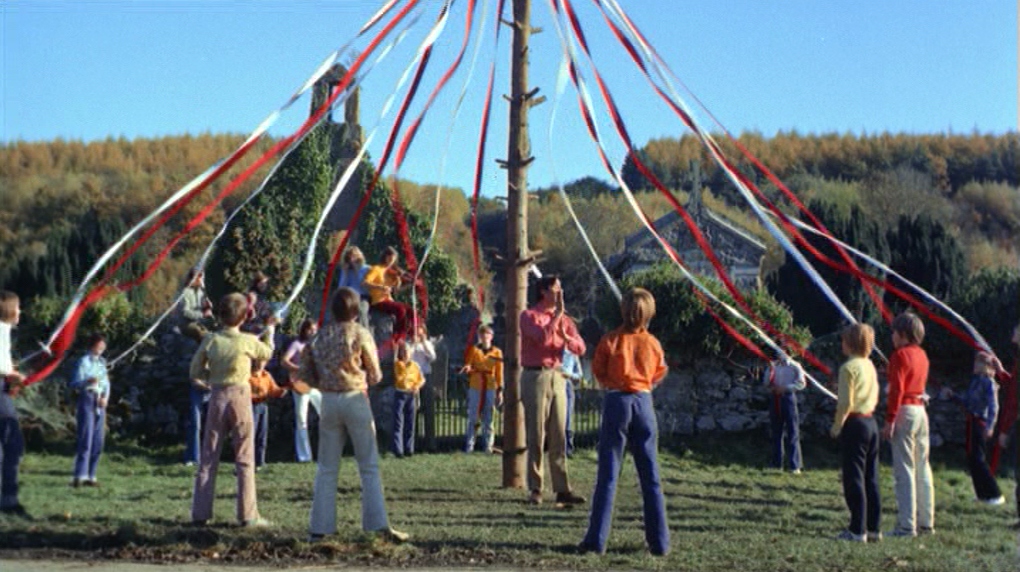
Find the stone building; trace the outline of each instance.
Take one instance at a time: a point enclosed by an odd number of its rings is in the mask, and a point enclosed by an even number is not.
[[[761,268],[767,248],[763,243],[707,207],[700,201],[700,193],[695,192],[687,206],[687,210],[704,235],[735,284],[741,288],[760,288],[762,283]],[[669,259],[662,247],[646,228],[625,238],[623,251],[608,258],[607,268],[617,279],[633,273],[642,271]],[[655,228],[673,247],[690,270],[698,275],[716,277],[715,271],[707,257],[701,249],[679,214],[673,211],[654,221]]]

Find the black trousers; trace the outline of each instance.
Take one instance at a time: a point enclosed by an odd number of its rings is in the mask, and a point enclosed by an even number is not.
[[[985,422],[981,419],[972,415],[967,416],[967,440],[966,444],[968,464],[974,488],[975,494],[979,500],[991,500],[1002,496],[1001,491],[994,476],[991,471],[987,462],[986,455],[987,440],[986,435],[987,428]]]
[[[880,531],[881,508],[878,479],[879,431],[875,420],[871,417],[849,417],[842,429],[840,439],[844,496],[850,515],[849,531],[855,534]]]

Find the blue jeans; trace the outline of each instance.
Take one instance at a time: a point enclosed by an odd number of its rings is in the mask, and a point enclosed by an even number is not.
[[[186,427],[186,437],[184,462],[197,464],[200,460],[202,425],[202,420],[205,414],[211,392],[197,389],[192,385],[189,389],[189,415]]]
[[[796,393],[790,392],[779,395],[770,395],[770,420],[772,443],[772,467],[781,469],[783,466],[784,448],[787,455],[790,470],[798,470],[802,468],[802,456],[800,447],[799,428],[799,417]]]
[[[572,455],[574,448],[574,434],[572,426],[573,415],[575,404],[575,389],[573,381],[568,378],[566,380],[566,420],[565,424],[566,450],[567,455]]]
[[[622,463],[625,447],[629,448],[634,460],[641,488],[645,537],[650,551],[656,555],[667,554],[670,542],[657,458],[657,425],[651,393],[627,393],[611,391],[606,393],[603,403],[603,414],[598,441],[598,468],[588,528],[582,543],[586,548],[604,553],[609,535],[616,487]]]
[[[491,452],[494,443],[493,422],[493,412],[496,396],[496,390],[488,390],[482,391],[478,389],[469,388],[468,394],[467,421],[465,452],[473,452],[475,448],[476,430],[476,424],[481,416],[481,424],[483,447],[486,452]]]
[[[95,480],[97,464],[103,449],[105,433],[104,429],[105,415],[105,409],[98,407],[99,396],[94,392],[82,390],[78,398],[76,419],[77,423],[76,437],[76,449],[73,478],[83,480]]]
[[[394,390],[393,403],[392,451],[396,456],[413,455],[414,451],[415,423],[415,393]]]
[[[18,505],[18,474],[20,462],[24,452],[24,443],[18,419],[14,417],[0,417],[0,450],[2,450],[2,470],[0,470],[0,508],[14,507]]]
[[[269,414],[268,405],[264,402],[259,403],[253,403],[254,443],[255,467],[260,468],[266,464],[266,453],[268,438],[268,430]]]

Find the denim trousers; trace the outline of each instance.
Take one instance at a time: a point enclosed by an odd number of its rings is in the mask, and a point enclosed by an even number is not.
[[[414,451],[415,423],[415,393],[395,390],[393,398],[393,421],[391,450],[397,456],[412,455]]]
[[[629,393],[611,391],[606,393],[603,403],[603,415],[599,433],[597,474],[588,527],[582,544],[598,552],[604,552],[609,535],[616,489],[625,449],[631,452],[640,482],[645,538],[649,549],[653,554],[662,555],[669,551],[670,541],[657,457],[657,423],[651,394],[647,392]]]
[[[468,393],[466,438],[465,443],[465,452],[474,452],[477,432],[476,426],[480,418],[483,448],[487,452],[491,451],[494,443],[493,420],[493,414],[496,395],[496,390],[483,390],[469,388]]]
[[[798,405],[796,393],[790,392],[782,394],[770,396],[770,422],[772,445],[772,458],[771,467],[783,469],[783,458],[785,453],[790,470],[798,470],[802,468],[802,455],[800,446]]]
[[[18,495],[19,489],[18,476],[20,461],[24,452],[24,442],[18,419],[14,417],[0,417],[0,469],[0,508],[12,507],[19,504]]]
[[[73,471],[73,478],[80,480],[96,480],[96,468],[104,446],[105,428],[105,409],[98,407],[99,395],[94,392],[84,390],[79,393],[76,414],[76,450]]]
[[[201,449],[201,439],[203,423],[211,391],[201,390],[192,385],[189,389],[189,404],[188,421],[186,427],[186,437],[184,463],[198,463]]]

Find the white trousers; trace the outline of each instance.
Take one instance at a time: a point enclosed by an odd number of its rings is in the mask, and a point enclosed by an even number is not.
[[[901,530],[915,531],[919,528],[934,528],[934,499],[933,480],[929,460],[929,421],[924,405],[902,405],[897,414],[891,443],[892,449],[893,469],[898,510],[897,528]]]
[[[301,394],[292,391],[295,413],[295,443],[296,461],[301,462],[309,462],[313,460],[308,430],[308,408],[310,403],[321,417],[322,411],[322,394],[318,389],[312,388],[308,394]]]

